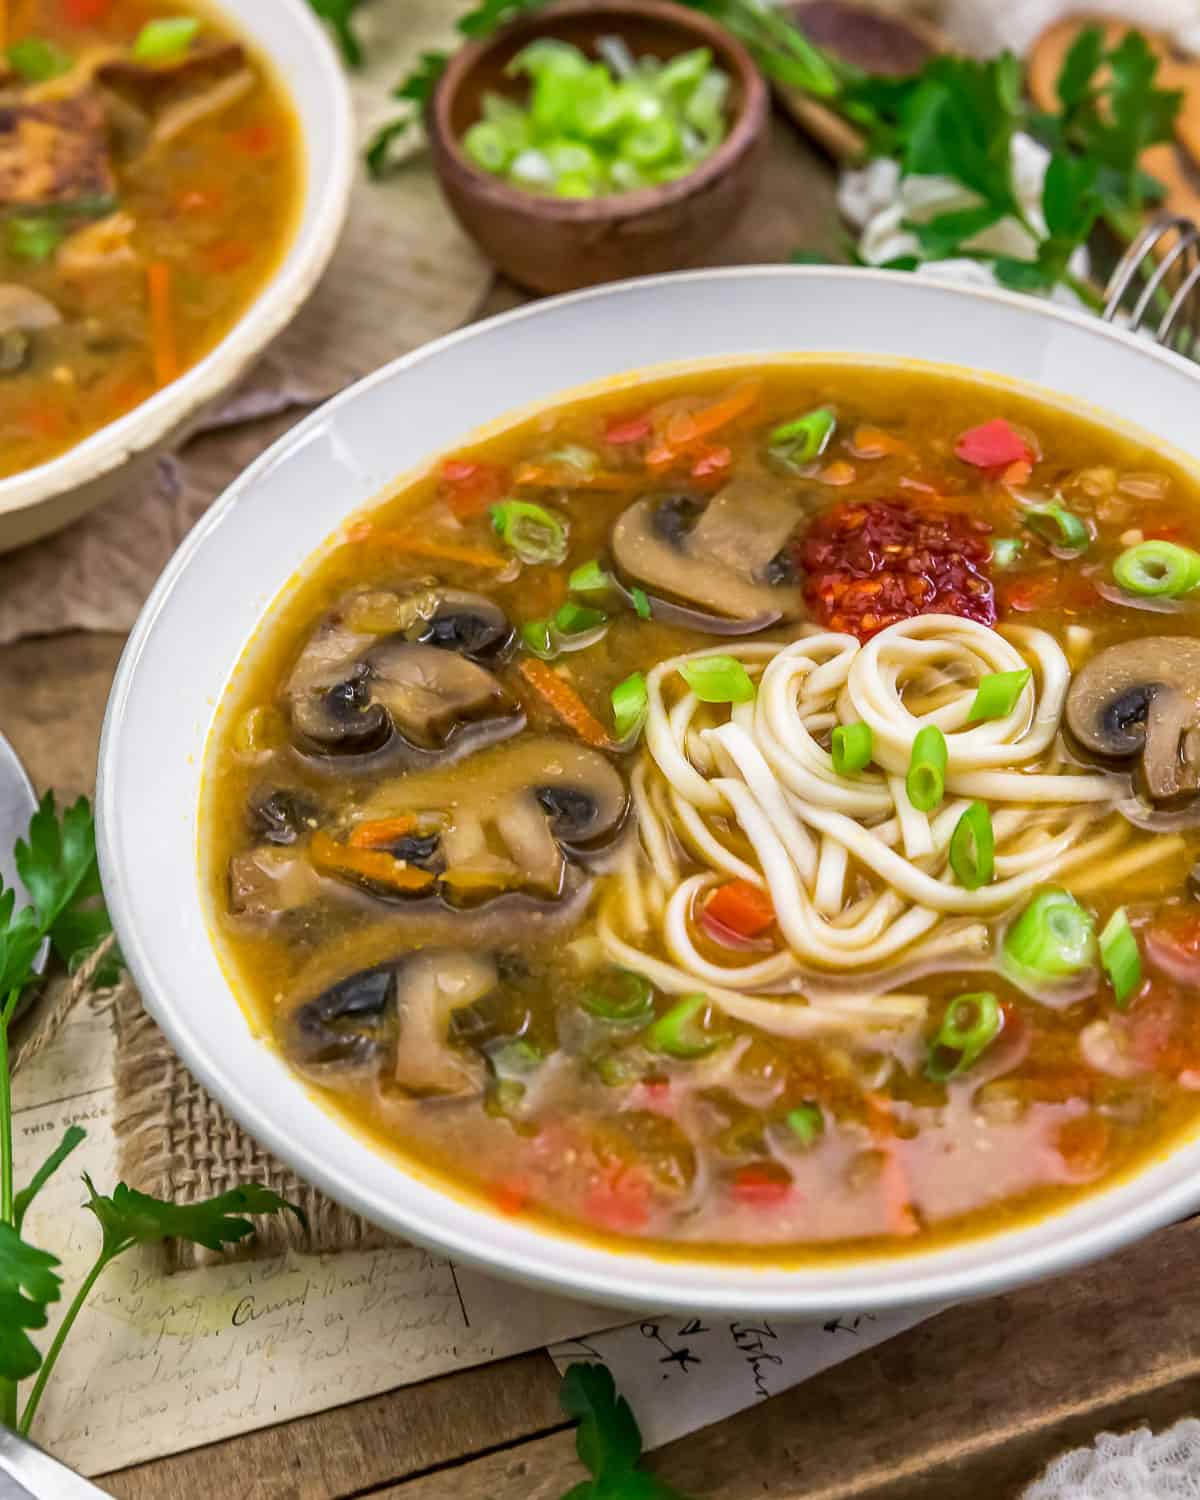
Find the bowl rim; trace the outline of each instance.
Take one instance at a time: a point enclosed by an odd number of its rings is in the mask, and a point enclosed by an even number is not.
[[[293,227],[281,259],[268,280],[221,340],[180,376],[120,416],[93,431],[52,459],[0,479],[0,517],[16,514],[97,481],[163,441],[183,420],[218,396],[288,325],[329,264],[346,221],[355,168],[355,129],[349,85],[331,41],[305,0],[272,0],[307,44],[315,70],[306,88],[320,87],[327,101],[326,123],[331,139],[333,170],[318,183],[312,178],[311,131],[305,131],[293,89],[279,83],[296,118],[304,175]],[[234,0],[204,0],[236,34],[246,34]],[[304,215],[310,204],[315,208],[303,255],[295,255],[302,242]],[[255,38],[254,45],[274,64],[270,50]]]
[[[492,34],[466,44],[454,53],[434,88],[426,113],[427,132],[438,164],[456,173],[472,194],[494,209],[567,224],[591,225],[621,221],[679,203],[723,177],[756,146],[767,128],[769,109],[768,87],[742,42],[702,12],[687,9],[671,0],[556,0],[552,4],[516,18]],[[552,197],[524,192],[477,166],[467,156],[449,120],[453,103],[469,72],[492,51],[517,37],[547,34],[557,19],[577,17],[588,18],[599,13],[657,18],[713,49],[715,58],[735,70],[742,88],[742,105],[724,141],[700,165],[674,181],[624,193],[610,193],[590,199]]]
[[[400,1194],[385,1197],[337,1175],[336,1165],[275,1122],[268,1101],[226,1085],[219,1048],[201,1046],[202,1031],[156,987],[157,972],[130,917],[129,881],[121,862],[115,786],[126,707],[144,649],[177,583],[201,545],[258,479],[307,443],[331,414],[371,389],[485,330],[515,326],[567,304],[608,299],[625,291],[688,282],[709,285],[751,277],[841,282],[845,289],[869,280],[899,290],[913,285],[912,273],[840,266],[756,265],[704,269],[626,280],[537,301],[458,329],[383,366],[342,391],[279,438],[236,479],[190,532],[162,573],[135,624],[118,666],[103,725],[97,780],[97,843],[104,890],[123,953],[148,1009],[194,1076],[251,1135],[308,1182],[365,1217],[459,1262],[537,1289],[621,1309],[769,1316],[799,1320],[824,1316],[851,1300],[820,1285],[818,1277],[860,1267],[893,1267],[896,1274],[861,1287],[852,1298],[855,1312],[937,1307],[952,1301],[991,1295],[1086,1264],[1200,1208],[1200,1174],[1158,1187],[1146,1201],[1134,1202],[1032,1246],[999,1247],[1037,1226],[1054,1224],[1078,1205],[965,1242],[998,1246],[998,1255],[979,1264],[949,1269],[934,1266],[940,1250],[818,1260],[811,1266],[689,1259],[685,1248],[665,1258],[631,1247],[615,1251],[568,1232],[529,1225],[529,1246],[488,1250],[485,1229],[498,1216],[474,1199],[463,1200],[435,1186],[440,1201],[467,1203],[474,1224],[460,1230],[444,1223],[416,1225]],[[1017,292],[921,279],[923,289],[952,303],[992,302],[1082,331],[1200,383],[1200,369],[1182,356],[1082,311],[1036,301]],[[1159,1155],[1140,1170],[1081,1200],[1095,1205],[1169,1159]],[[760,1271],[790,1279],[786,1291],[754,1285]],[[709,1272],[735,1271],[742,1279],[735,1295]],[[640,1287],[636,1275],[650,1263],[661,1273],[654,1286]],[[1200,1135],[1179,1142],[1170,1157],[1189,1151],[1200,1159]],[[419,1185],[424,1181],[397,1159],[393,1164],[400,1180]],[[596,1266],[582,1267],[571,1251],[595,1253]],[[269,592],[257,616],[256,629],[279,594]],[[195,882],[195,846],[189,841],[190,877]],[[869,361],[871,355],[847,353],[838,358]],[[1033,377],[1020,377],[1017,388],[1037,385]],[[337,1128],[358,1139],[341,1121]]]

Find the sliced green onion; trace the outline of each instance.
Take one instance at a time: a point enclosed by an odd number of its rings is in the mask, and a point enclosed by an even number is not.
[[[806,1103],[789,1111],[785,1118],[789,1129],[802,1146],[808,1147],[814,1144],[824,1130],[824,1119],[821,1109],[814,1103]]]
[[[719,1035],[705,1032],[700,1024],[709,1008],[708,995],[698,993],[686,996],[650,1026],[645,1035],[645,1042],[649,1050],[682,1059],[696,1059],[710,1054],[725,1038]]]
[[[640,732],[648,712],[648,690],[644,674],[639,671],[632,674],[614,687],[611,694],[615,736],[618,741],[623,741]]]
[[[486,120],[477,122],[468,129],[462,139],[463,150],[474,163],[489,172],[498,174],[504,172],[515,156],[517,148],[501,126]]]
[[[143,62],[164,62],[177,60],[187,52],[200,30],[201,22],[193,17],[153,18],[144,24],[133,43],[132,54],[135,60]]]
[[[522,1038],[516,1038],[504,1042],[488,1051],[488,1061],[497,1076],[502,1078],[527,1074],[535,1069],[543,1060],[543,1054],[540,1048]]]
[[[527,622],[521,626],[522,640],[528,649],[541,659],[550,659],[558,654],[550,621],[542,619]]]
[[[658,167],[677,154],[681,145],[679,128],[669,115],[662,114],[657,117],[640,124],[622,136],[619,149],[622,157],[640,168]]]
[[[66,235],[62,223],[48,216],[16,215],[7,220],[4,225],[6,251],[15,259],[38,263],[50,260]]]
[[[619,1051],[604,1055],[596,1060],[593,1065],[593,1070],[607,1087],[626,1087],[640,1080],[646,1071],[643,1059],[631,1056],[625,1052]]]
[[[991,551],[991,560],[997,568],[1008,568],[1014,565],[1024,550],[1024,543],[1020,539],[1012,537],[997,538],[992,544]]]
[[[861,721],[845,725],[839,725],[834,728],[831,739],[831,756],[834,770],[840,775],[852,775],[864,769],[871,760],[873,752],[873,738],[870,726]]]
[[[684,121],[701,134],[707,150],[713,150],[724,136],[726,125],[726,107],[730,86],[730,80],[727,74],[714,68],[698,84],[684,107]]]
[[[567,548],[567,525],[565,519],[534,503],[516,500],[507,500],[493,505],[490,510],[493,527],[505,543],[521,561],[529,564],[560,563],[565,559]]]
[[[580,996],[580,1005],[591,1014],[606,1020],[628,1023],[642,1023],[651,1019],[653,1012],[653,987],[641,974],[621,968],[612,968],[593,980]]]
[[[836,428],[836,418],[830,407],[820,407],[802,416],[776,426],[768,434],[768,448],[773,457],[792,466],[800,466],[813,461],[823,452]]]
[[[6,54],[8,62],[13,69],[29,82],[43,82],[68,72],[72,66],[72,58],[54,43],[41,37],[29,36],[10,45]]]
[[[598,560],[594,559],[574,569],[568,580],[568,588],[571,592],[584,593],[605,591],[612,587],[612,577],[605,571]]]
[[[1073,977],[1087,969],[1094,961],[1096,943],[1093,918],[1067,891],[1051,887],[1035,897],[1008,932],[1004,945],[1004,957],[1034,977],[1052,979]]]
[[[919,811],[928,812],[939,806],[944,798],[945,772],[948,756],[945,736],[938,727],[930,725],[920,729],[913,742],[910,763],[906,777],[906,790],[912,806]]]
[[[1162,540],[1148,540],[1123,551],[1113,564],[1113,576],[1121,589],[1138,596],[1175,598],[1190,592],[1200,583],[1200,554],[1192,549]]]
[[[703,77],[707,74],[712,61],[712,51],[706,47],[700,47],[677,55],[664,64],[655,81],[657,89],[664,95],[690,96]]]
[[[684,661],[678,667],[679,673],[699,700],[708,703],[739,703],[751,701],[755,695],[755,688],[742,662],[736,658],[725,655],[715,655]]]
[[[589,199],[598,196],[598,189],[596,181],[584,173],[574,172],[561,174],[555,183],[554,190],[557,196],[568,198]]]
[[[1033,676],[1031,669],[1027,668],[985,675],[980,681],[975,698],[968,714],[968,723],[1005,717],[1014,709],[1022,692]]]
[[[991,882],[994,872],[994,832],[988,808],[982,801],[975,801],[963,812],[952,834],[949,847],[949,861],[956,880],[966,890],[973,891]]]
[[[972,1065],[999,1034],[1003,1026],[1003,1014],[996,996],[993,992],[976,992],[956,997],[947,1008],[938,1031],[931,1041],[925,1065],[925,1075],[934,1082],[943,1083],[958,1076]]]
[[[1086,551],[1090,544],[1091,536],[1086,524],[1082,519],[1064,507],[1060,498],[1056,497],[1050,501],[1040,505],[1028,507],[1024,514],[1028,526],[1056,551],[1074,556]]]
[[[546,155],[538,148],[530,147],[520,151],[513,160],[509,172],[510,179],[519,186],[533,190],[547,190],[553,187],[555,179],[554,171]]]
[[[636,613],[641,620],[650,620],[652,613],[649,598],[642,588],[635,586],[629,591]]]
[[[543,455],[540,462],[547,465],[563,466],[574,469],[585,475],[591,475],[597,470],[599,461],[597,455],[591,450],[578,444],[566,444]]]
[[[1117,1006],[1123,1009],[1142,982],[1142,969],[1138,944],[1124,907],[1119,907],[1113,913],[1099,935],[1099,949],[1102,964],[1112,986]]]
[[[554,618],[554,625],[561,633],[569,635],[579,634],[593,630],[606,623],[608,617],[603,611],[568,600],[559,608]]]

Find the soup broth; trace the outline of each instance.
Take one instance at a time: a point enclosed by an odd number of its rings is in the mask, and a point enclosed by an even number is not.
[[[1200,911],[1190,881],[1200,844],[1200,507],[1194,478],[1147,444],[1015,391],[932,370],[794,361],[656,378],[553,407],[434,463],[346,530],[276,606],[233,681],[210,746],[201,827],[219,951],[255,1023],[346,1122],[449,1187],[511,1214],[658,1250],[776,1261],[936,1244],[1032,1219],[1131,1171],[1194,1128],[1200,1105]]]
[[[301,192],[301,144],[290,106],[266,65],[209,11],[152,0],[13,0],[0,54],[0,478],[51,459],[134,407],[202,358],[241,317],[277,266],[290,237]]]

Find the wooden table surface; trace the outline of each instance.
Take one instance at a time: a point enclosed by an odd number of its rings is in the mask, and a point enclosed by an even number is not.
[[[1088,1441],[1101,1427],[1162,1426],[1200,1406],[1193,1382],[1200,1371],[1200,1229],[1185,1223],[1093,1268],[992,1300],[951,1310],[785,1394],[659,1452],[652,1466],[695,1500],[852,1500],[1008,1500],[1061,1448]],[[227,1500],[558,1500],[580,1477],[572,1437],[557,1404],[558,1379],[548,1355],[540,1352],[448,1376],[107,1476],[101,1485],[122,1500],[190,1500],[211,1494]],[[93,791],[99,725],[123,639],[113,635],[74,634],[26,641],[0,651],[0,723],[39,786],[68,795]],[[788,124],[778,120],[759,195],[722,260],[779,262],[800,246],[836,252],[839,239],[829,166]],[[246,463],[286,425],[276,422],[198,440],[188,458],[218,473],[231,455]],[[517,304],[522,295],[497,283],[480,314]],[[795,328],[788,341],[802,348],[805,330]]]

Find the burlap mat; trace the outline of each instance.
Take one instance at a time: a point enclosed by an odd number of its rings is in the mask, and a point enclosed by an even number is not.
[[[288,1213],[257,1219],[258,1235],[237,1253],[247,1257],[266,1257],[290,1247],[315,1253],[373,1249],[394,1242],[384,1233],[320,1193],[267,1153],[234,1123],[186,1070],[156,1024],[145,1011],[135,988],[127,980],[114,992],[111,1010],[116,1037],[114,1128],[119,1138],[120,1177],[134,1188],[184,1206],[251,1182],[267,1187],[303,1209],[309,1223],[308,1234]],[[167,1269],[177,1271],[219,1259],[200,1247],[173,1241],[166,1246]]]

